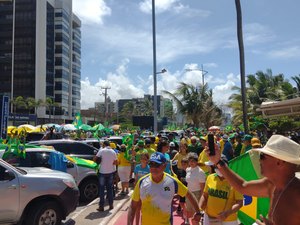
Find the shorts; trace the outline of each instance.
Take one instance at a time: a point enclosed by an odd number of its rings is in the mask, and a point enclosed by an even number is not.
[[[186,199],[186,205],[187,211],[191,212],[195,212],[195,211],[191,203],[187,197]],[[192,192],[192,193],[195,197],[198,203],[200,200],[200,196],[201,198],[200,194],[200,190],[198,191]]]
[[[129,179],[131,170],[131,166],[119,166],[118,169],[118,174],[121,182],[129,182]]]
[[[204,220],[203,225],[238,225],[238,221],[237,220],[233,221],[221,221],[215,218],[213,218],[209,217],[205,212],[204,214]]]

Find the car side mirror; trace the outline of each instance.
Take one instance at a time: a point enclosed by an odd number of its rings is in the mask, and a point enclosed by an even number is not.
[[[9,170],[5,170],[4,175],[4,180],[6,180],[10,181],[16,178],[15,177],[15,176],[13,172]]]
[[[72,162],[68,161],[67,164],[67,168],[74,168],[74,164]]]

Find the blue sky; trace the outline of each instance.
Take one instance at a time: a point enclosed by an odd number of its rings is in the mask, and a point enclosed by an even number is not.
[[[213,91],[215,101],[219,104],[225,104],[232,93],[231,87],[235,85],[240,86],[239,56],[236,32],[236,13],[234,0],[156,0],[156,17],[157,71],[166,68],[168,72],[158,76],[158,95],[163,90],[174,91],[180,81],[188,83],[197,84],[202,82],[202,73],[198,70],[203,63],[204,69],[209,72],[205,76],[205,80]],[[151,0],[73,0],[73,9],[82,21],[82,58],[81,105],[82,109],[94,106],[94,102],[104,101],[101,87],[112,87],[108,91],[109,97],[113,100],[124,98],[141,97],[145,94],[153,94],[152,27]],[[300,74],[300,39],[299,16],[300,1],[294,0],[252,0],[250,1],[241,1],[243,16],[243,23],[245,54],[246,74],[253,74],[259,70],[265,71],[270,68],[274,75],[281,73],[291,81],[290,77]],[[197,69],[189,73],[185,69]]]

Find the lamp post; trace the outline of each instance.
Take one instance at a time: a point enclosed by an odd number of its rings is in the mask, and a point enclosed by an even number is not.
[[[202,84],[204,87],[205,82],[204,79],[205,75],[209,72],[207,70],[206,72],[203,68],[203,64],[201,64],[201,69],[195,68],[197,69],[186,69],[186,71],[201,71],[202,73]]]
[[[155,21],[155,0],[152,0],[152,26],[153,44],[153,75],[154,97],[154,101],[153,120],[153,129],[155,135],[157,132],[157,82],[156,63],[156,31],[155,26],[156,28]]]

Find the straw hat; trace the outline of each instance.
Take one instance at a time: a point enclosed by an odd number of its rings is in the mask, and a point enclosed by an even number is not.
[[[271,137],[263,148],[255,148],[251,150],[261,152],[263,153],[274,157],[283,161],[284,161],[295,164],[300,164],[300,145],[293,141],[288,138],[281,135],[272,135]]]

